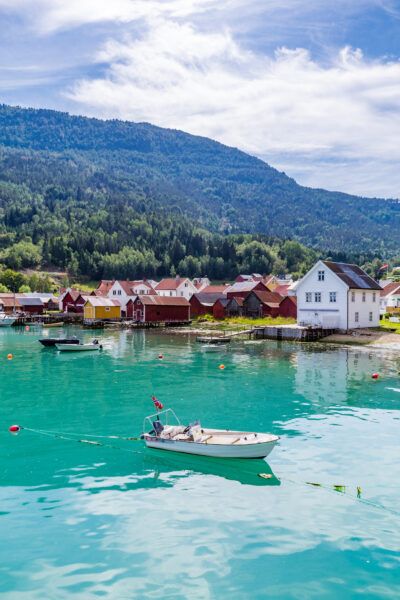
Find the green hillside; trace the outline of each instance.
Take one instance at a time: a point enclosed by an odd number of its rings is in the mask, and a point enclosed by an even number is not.
[[[17,267],[51,264],[93,277],[112,275],[122,276],[128,269],[155,275],[178,270],[222,279],[237,270],[303,269],[317,256],[314,252],[280,239],[291,238],[339,259],[356,254],[384,256],[396,253],[400,240],[400,205],[398,201],[370,199],[301,187],[295,181],[256,158],[208,139],[150,125],[76,117],[56,111],[24,109],[2,105],[0,112],[0,263]]]

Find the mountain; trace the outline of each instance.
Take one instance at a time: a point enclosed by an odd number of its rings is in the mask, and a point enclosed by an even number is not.
[[[125,241],[105,242],[99,253],[118,254],[123,247],[148,243],[149,228],[154,232],[161,222],[165,245],[176,239],[174,265],[188,254],[200,257],[201,249],[187,248],[178,228],[194,231],[195,227],[218,234],[264,234],[270,238],[253,238],[274,245],[278,258],[285,259],[275,238],[290,238],[327,253],[359,253],[381,256],[396,253],[400,240],[400,203],[396,200],[366,198],[300,186],[294,180],[254,157],[206,138],[195,136],[179,131],[159,128],[149,124],[87,118],[54,111],[27,109],[2,105],[0,112],[0,247],[5,248],[26,238],[40,245],[48,259],[68,266],[74,252],[79,252],[79,222],[86,231],[89,222],[90,234],[80,239],[81,253],[94,252],[98,241],[92,238],[97,228],[99,237],[125,228]],[[157,261],[163,261],[161,239]],[[61,249],[57,255],[54,238]],[[244,243],[239,235],[234,244]]]

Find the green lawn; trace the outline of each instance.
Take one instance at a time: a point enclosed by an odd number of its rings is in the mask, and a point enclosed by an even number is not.
[[[395,330],[395,332],[400,334],[400,323],[394,323],[390,322],[387,320],[381,320],[380,323],[380,327],[374,329],[381,331]]]

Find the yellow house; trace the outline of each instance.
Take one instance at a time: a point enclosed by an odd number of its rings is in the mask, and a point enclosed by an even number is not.
[[[270,275],[272,276],[268,276],[263,282],[270,291],[274,291],[275,288],[278,287],[279,284],[275,277],[276,276]]]
[[[93,296],[89,296],[84,305],[84,320],[103,319],[113,319],[121,317],[121,307],[119,302],[105,297]]]

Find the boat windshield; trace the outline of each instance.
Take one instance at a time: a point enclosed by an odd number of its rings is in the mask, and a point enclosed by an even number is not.
[[[144,419],[143,426],[143,433],[146,433],[146,429],[148,431],[154,429],[153,424],[155,420],[160,422],[164,428],[166,425],[181,425],[180,421],[172,409],[168,409],[164,410],[152,415],[148,416]]]

